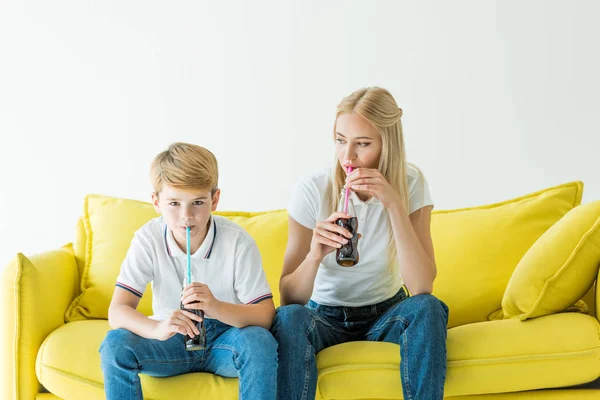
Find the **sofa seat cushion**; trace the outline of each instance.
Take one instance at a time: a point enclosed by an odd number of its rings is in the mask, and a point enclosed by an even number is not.
[[[110,328],[106,320],[91,320],[67,323],[50,334],[42,345],[38,353],[36,371],[40,383],[47,389],[62,399],[105,399],[103,388],[103,376],[100,364],[99,346]],[[144,396],[148,399],[169,399],[186,398],[209,399],[238,399],[238,386],[237,379],[220,377],[210,373],[192,373],[168,378],[155,378],[140,374]]]
[[[591,316],[573,313],[562,313],[525,321],[514,319],[473,323],[453,328],[448,331],[447,347],[448,355],[448,367],[445,391],[446,397],[519,391],[575,385],[592,381],[600,376],[600,324]],[[318,388],[324,398],[346,399],[367,398],[393,399],[402,398],[399,369],[400,353],[398,345],[378,342],[350,342],[325,349],[318,354],[317,359],[319,374]]]

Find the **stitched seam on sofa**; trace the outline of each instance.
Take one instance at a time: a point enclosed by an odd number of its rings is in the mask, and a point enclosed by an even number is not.
[[[584,246],[591,234],[594,234],[600,225],[600,218],[598,218],[594,224],[582,237],[571,253],[569,257],[566,261],[557,271],[554,275],[547,279],[545,283],[539,296],[532,306],[524,315],[528,315],[532,313],[532,310],[535,310],[544,297],[550,284],[560,278],[562,274],[566,271],[583,246]]]
[[[319,379],[324,376],[336,373],[340,373],[356,371],[375,370],[385,370],[394,371],[396,374],[399,370],[399,364],[366,364],[368,365],[360,364],[348,364],[339,366],[329,367],[322,370],[318,371],[318,375]]]
[[[319,378],[328,375],[336,373],[342,373],[350,371],[379,370],[386,370],[398,372],[399,368],[399,364],[394,364],[388,363],[386,364],[352,364],[340,365],[332,367],[328,367],[318,372]],[[534,362],[542,360],[542,358],[534,358],[522,356],[523,357],[513,357],[502,359],[502,362],[496,362],[497,359],[467,360],[465,361],[448,361],[447,364],[448,368],[453,367],[458,367],[483,364],[484,363],[499,364],[511,363],[516,361],[523,362]],[[583,355],[595,356],[600,355],[600,347],[595,350],[580,352]],[[490,360],[495,362],[490,363]],[[545,357],[546,359],[551,357]]]
[[[79,381],[83,383],[89,384],[95,386],[103,391],[104,391],[104,387],[103,383],[98,382],[85,378],[72,374],[68,372],[43,364],[43,366],[56,373],[65,377]],[[144,395],[144,400],[151,400],[153,399]]]
[[[574,356],[593,356],[600,355],[600,346],[589,350],[573,352],[566,354],[548,354],[536,355],[535,357],[529,356],[518,356],[506,357],[490,358],[474,360],[463,360],[447,361],[448,367],[453,366],[467,366],[471,364],[496,363],[500,364],[505,363],[509,363],[517,361],[537,361],[555,358],[560,359]],[[347,364],[328,367],[319,370],[319,376],[329,373],[331,371],[335,372],[341,370],[361,370],[384,369],[390,369],[399,370],[399,364],[391,363],[377,363],[369,364],[345,363]]]
[[[16,319],[14,329],[14,370],[15,378],[13,382],[13,388],[16,398],[20,398],[19,387],[18,382],[20,382],[20,371],[19,367],[20,363],[20,349],[19,342],[21,337],[20,326],[20,286],[22,274],[22,258],[20,253],[16,255],[17,261],[17,271],[14,284],[15,312]]]
[[[571,182],[551,188],[548,188],[512,199],[506,200],[502,202],[474,207],[470,207],[450,210],[441,210],[433,211],[434,214],[450,214],[467,211],[478,210],[487,210],[510,204],[521,202],[521,201],[539,197],[546,194],[554,194],[562,189],[573,187],[575,189],[575,196],[572,202],[572,208],[577,205],[580,191],[579,188],[579,183],[575,182]]]
[[[42,366],[51,370],[54,372],[67,377],[74,380],[83,381],[83,383],[88,383],[94,385],[96,385],[103,389],[104,386],[103,383],[97,382],[90,379],[85,378],[62,370],[48,365],[43,363],[42,362]]]
[[[499,364],[517,362],[528,362],[542,360],[571,358],[576,359],[583,356],[593,356],[600,355],[600,347],[591,348],[593,349],[564,353],[540,354],[533,355],[515,356],[490,358],[486,358],[471,360],[458,360],[448,361],[448,366],[452,365],[456,366],[484,364],[485,363],[495,363]]]

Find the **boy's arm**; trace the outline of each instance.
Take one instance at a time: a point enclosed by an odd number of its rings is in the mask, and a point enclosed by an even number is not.
[[[126,329],[136,334],[145,338],[153,338],[153,332],[158,322],[150,319],[138,311],[136,309],[140,301],[139,297],[128,291],[116,286],[114,291],[108,312],[108,318],[109,324],[112,329],[117,329],[121,328]]]
[[[265,298],[257,303],[249,304],[234,304],[218,300],[213,295],[208,285],[199,282],[195,282],[185,287],[181,300],[187,309],[196,309],[203,310],[208,317],[214,318],[226,324],[240,328],[253,325],[262,327],[266,329],[270,329],[275,315],[275,309],[273,301],[271,297]]]
[[[240,328],[247,326],[253,325],[262,327],[268,330],[270,329],[275,315],[275,309],[272,297],[261,301],[255,304],[234,304],[226,302],[222,302],[218,301],[215,306],[211,316],[226,324]]]

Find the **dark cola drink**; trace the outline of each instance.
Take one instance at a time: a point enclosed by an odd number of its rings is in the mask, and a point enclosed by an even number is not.
[[[201,310],[192,309],[188,309],[184,307],[183,303],[180,303],[180,307],[181,309],[192,313],[202,318],[202,321],[193,321],[200,333],[193,338],[186,334],[185,337],[185,342],[186,350],[191,351],[198,350],[202,350],[206,348],[206,330],[204,324],[204,312]]]
[[[336,256],[336,261],[340,266],[347,267],[353,266],[359,262],[358,243],[358,221],[356,217],[350,217],[352,218],[345,219],[341,218],[336,221],[337,225],[347,230],[352,234],[352,238],[348,239],[348,243],[342,244],[341,248],[337,249]]]

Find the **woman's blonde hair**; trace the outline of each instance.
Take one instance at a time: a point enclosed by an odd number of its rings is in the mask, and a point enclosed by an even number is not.
[[[333,131],[334,141],[336,137],[336,126],[338,117],[342,114],[349,113],[355,113],[362,116],[372,124],[380,134],[382,141],[382,150],[380,155],[378,169],[385,178],[399,195],[402,202],[408,213],[409,207],[409,197],[407,185],[405,148],[401,123],[402,111],[391,94],[385,89],[377,87],[361,88],[342,99],[337,108],[336,118]],[[341,191],[344,185],[346,174],[336,156],[334,160],[332,178],[328,187],[328,194],[331,214],[335,210],[341,196]],[[390,264],[396,261],[397,251],[393,234],[391,223],[388,223],[388,251]]]
[[[203,147],[188,143],[178,142],[170,145],[168,149],[158,154],[151,163],[151,180],[155,193],[159,193],[166,184],[177,189],[191,190],[210,190],[212,196],[218,188],[218,166],[216,158],[213,153]]]

